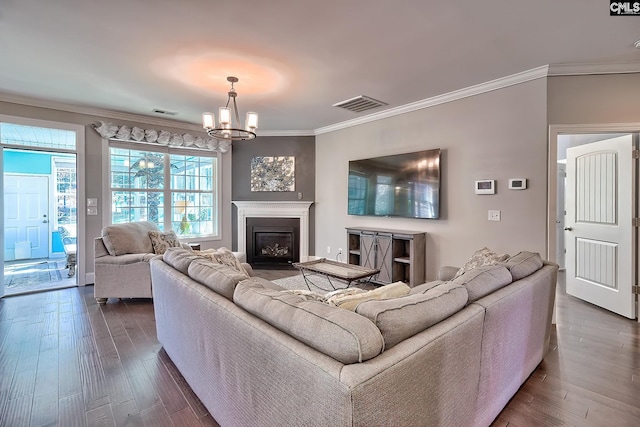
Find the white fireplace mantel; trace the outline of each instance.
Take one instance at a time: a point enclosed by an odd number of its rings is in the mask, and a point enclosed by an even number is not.
[[[246,253],[246,218],[251,217],[294,218],[300,219],[300,233],[299,250],[300,260],[305,260],[308,258],[309,236],[309,214],[310,206],[314,203],[309,201],[231,201],[237,208],[237,240],[238,252],[242,252]]]

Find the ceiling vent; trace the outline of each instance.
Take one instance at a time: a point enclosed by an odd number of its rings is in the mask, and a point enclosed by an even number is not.
[[[172,111],[155,108],[152,111],[153,113],[165,115],[175,116],[179,113],[176,111]]]
[[[341,108],[358,113],[361,112],[379,107],[388,105],[388,104],[374,99],[363,95],[362,95],[334,104],[332,106]]]

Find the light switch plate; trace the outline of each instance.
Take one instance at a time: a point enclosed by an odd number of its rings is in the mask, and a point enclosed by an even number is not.
[[[87,206],[89,207],[93,206],[97,206],[98,200],[97,198],[87,198]]]
[[[87,207],[87,215],[91,216],[95,216],[98,215],[98,211],[97,207],[93,206],[89,206],[91,207]]]

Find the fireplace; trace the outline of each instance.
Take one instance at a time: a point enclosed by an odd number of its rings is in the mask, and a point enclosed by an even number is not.
[[[247,238],[246,245],[247,262],[256,268],[289,268],[293,262],[299,262],[299,244],[300,222],[298,218],[247,217],[246,220],[246,234]]]
[[[305,201],[233,201],[237,208],[237,251],[248,254],[247,244],[249,240],[247,231],[247,221],[251,218],[280,218],[297,219],[299,222],[298,245],[299,257],[300,261],[307,261],[309,257],[309,210],[313,202]]]

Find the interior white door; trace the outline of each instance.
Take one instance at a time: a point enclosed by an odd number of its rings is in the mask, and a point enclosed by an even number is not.
[[[635,296],[632,292],[636,268],[636,229],[632,222],[635,215],[635,190],[636,162],[633,158],[633,139],[631,134],[571,148],[567,150],[566,202],[567,213],[565,222],[566,254],[566,290],[568,294],[629,318],[636,318]]]
[[[37,258],[47,258],[49,253],[49,220],[48,216],[49,192],[49,178],[45,176],[31,176],[4,174],[4,229],[5,260]]]

